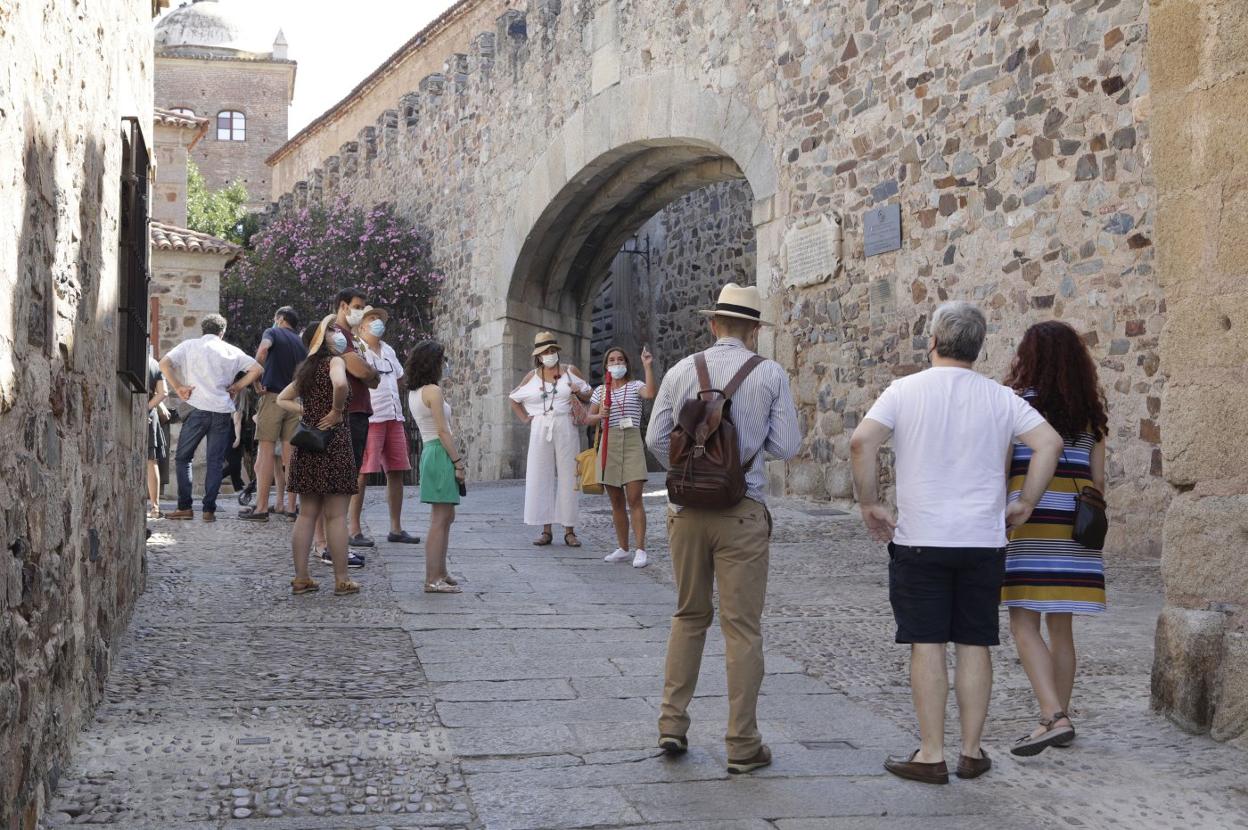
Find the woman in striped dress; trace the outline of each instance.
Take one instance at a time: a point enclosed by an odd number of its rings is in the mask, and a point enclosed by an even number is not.
[[[1083,546],[1072,538],[1077,493],[1089,484],[1104,492],[1106,409],[1093,360],[1077,333],[1065,323],[1050,321],[1031,326],[1023,336],[1006,383],[1026,398],[1065,439],[1065,447],[1054,476],[1027,523],[1010,532],[1001,602],[1009,608],[1011,631],[1041,710],[1040,725],[1010,748],[1013,755],[1032,756],[1050,746],[1069,747],[1076,734],[1068,714],[1076,664],[1071,615],[1100,615],[1106,608],[1102,553]],[[1016,442],[1010,463],[1009,500],[1018,499],[1030,460],[1030,449]],[[1041,632],[1042,618],[1049,633],[1047,644]]]

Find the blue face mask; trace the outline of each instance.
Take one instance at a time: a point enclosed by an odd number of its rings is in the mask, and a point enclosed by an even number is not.
[[[380,338],[385,333],[385,326],[384,322],[378,319],[375,319],[369,323],[369,330],[373,336]]]
[[[335,332],[332,336],[332,343],[337,353],[341,354],[345,352],[347,347],[347,338],[340,332]]]

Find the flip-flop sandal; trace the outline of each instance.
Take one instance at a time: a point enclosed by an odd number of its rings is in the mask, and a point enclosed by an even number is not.
[[[538,546],[546,546],[552,544],[553,540],[553,535],[549,532],[544,532],[539,535],[538,539],[533,542],[533,545]]]
[[[462,589],[455,585],[450,584],[444,579],[440,579],[434,582],[425,584],[424,589],[424,593],[438,593],[451,594],[462,593]]]
[[[573,531],[567,531],[564,538],[566,546],[574,548],[582,547],[582,544]]]
[[[1049,747],[1074,738],[1075,732],[1073,725],[1058,727],[1054,725],[1058,720],[1065,719],[1069,721],[1069,716],[1059,710],[1052,718],[1040,720],[1040,725],[1045,727],[1047,731],[1035,736],[1028,734],[1018,739],[1010,748],[1011,754],[1021,757],[1030,757],[1038,754]]]

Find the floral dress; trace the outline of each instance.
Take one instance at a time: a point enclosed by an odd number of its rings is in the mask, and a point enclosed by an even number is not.
[[[312,495],[354,495],[357,491],[356,469],[348,425],[346,419],[334,427],[325,452],[321,453],[309,452],[295,446],[290,463],[288,490],[293,493]],[[307,388],[299,389],[304,410],[302,420],[304,424],[315,425],[331,411],[333,402],[333,385],[330,376],[330,360],[322,360]]]

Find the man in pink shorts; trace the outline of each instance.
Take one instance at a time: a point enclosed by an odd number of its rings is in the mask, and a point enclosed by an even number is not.
[[[407,437],[398,381],[404,376],[402,366],[393,348],[381,340],[389,315],[384,309],[367,307],[356,332],[368,347],[361,353],[365,361],[379,374],[379,385],[370,391],[372,412],[357,493],[351,500],[349,515],[350,544],[358,546],[372,546],[375,542],[363,534],[361,518],[367,474],[384,471],[386,475],[390,525],[387,541],[394,543],[416,544],[421,541],[419,537],[409,534],[401,526],[401,512],[403,503],[404,473],[410,469]]]

